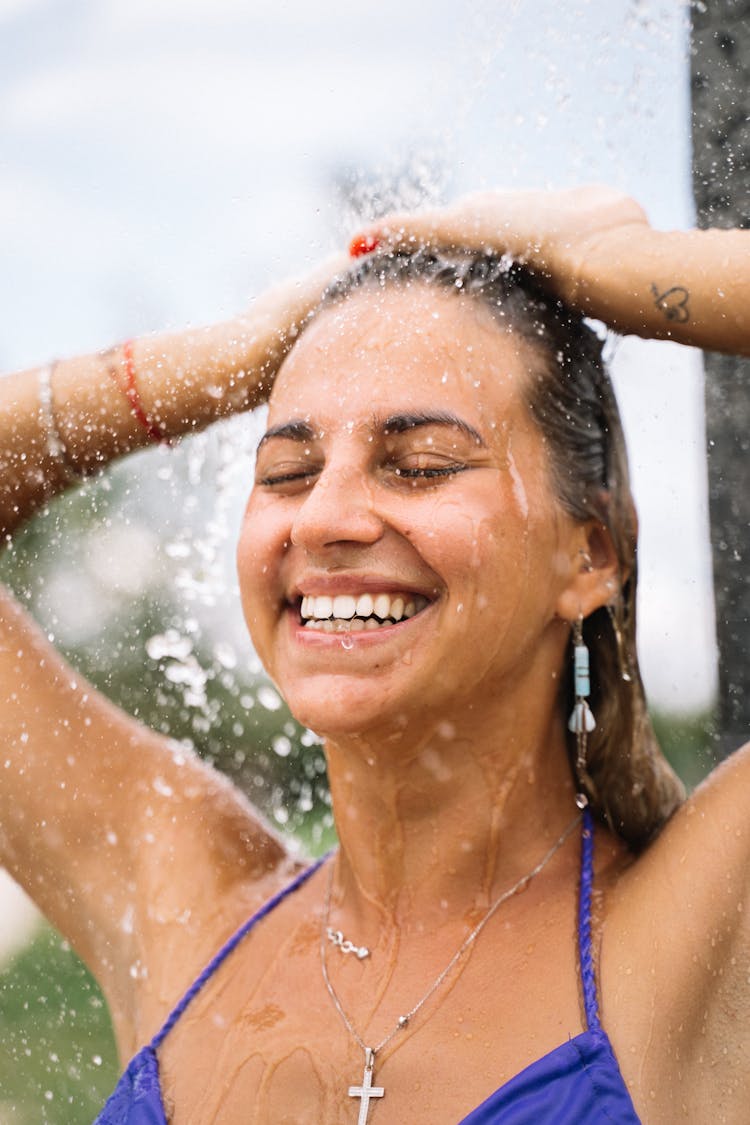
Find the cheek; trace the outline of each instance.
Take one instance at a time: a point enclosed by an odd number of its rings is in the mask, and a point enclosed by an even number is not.
[[[279,561],[283,550],[284,534],[271,519],[265,518],[258,512],[251,498],[244,516],[237,547],[236,562],[238,581],[243,611],[253,641],[257,648],[261,642],[266,623],[279,598]]]
[[[501,528],[495,515],[473,511],[464,507],[457,507],[447,535],[441,545],[448,557],[446,561],[457,574],[469,582],[479,583],[497,568],[499,555],[505,546]]]
[[[263,574],[263,570],[255,541],[243,523],[238,543],[236,555],[236,563],[240,595],[243,612],[253,643],[257,646],[256,634],[257,630],[257,610],[264,603],[259,588],[259,581]]]
[[[515,569],[526,569],[530,535],[532,528],[528,510],[523,510],[516,502],[511,489],[494,479],[485,487],[472,494],[443,500],[437,505],[431,522],[424,529],[434,557],[441,562],[441,566],[457,574],[486,580],[511,566]]]
[[[477,504],[456,504],[450,518],[442,522],[442,535],[434,547],[435,568],[444,574],[455,591],[454,600],[464,601],[463,611],[478,610],[482,615],[481,620],[489,629],[498,628],[525,611],[528,601],[540,598],[539,588],[548,586],[550,559],[554,553],[551,521],[544,505],[535,505],[531,494],[520,497],[512,479],[498,482],[499,486],[488,490]]]

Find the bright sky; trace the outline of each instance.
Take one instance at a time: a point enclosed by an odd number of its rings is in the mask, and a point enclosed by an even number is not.
[[[2,252],[0,366],[9,369],[106,345],[128,335],[225,316],[241,308],[266,282],[301,268],[344,240],[352,225],[337,187],[357,174],[370,178],[401,176],[403,203],[414,199],[402,186],[418,182],[431,198],[444,199],[480,186],[565,185],[599,179],[636,194],[658,226],[690,226],[687,6],[655,0],[433,0],[429,6],[384,0],[53,0],[0,0],[0,247]],[[621,345],[616,365],[642,523],[641,645],[647,682],[655,701],[669,707],[701,705],[714,687],[712,616],[706,525],[700,367],[698,357],[677,347],[628,340]]]

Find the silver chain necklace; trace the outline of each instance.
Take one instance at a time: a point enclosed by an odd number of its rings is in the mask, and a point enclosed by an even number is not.
[[[569,837],[581,820],[579,813],[535,867],[497,898],[466,938],[445,967],[418,1001],[408,1012],[399,1017],[395,1026],[374,1047],[367,1046],[346,1013],[329,977],[326,958],[326,939],[330,915],[334,869],[333,862],[330,868],[320,938],[321,967],[325,986],[337,1011],[349,1033],[365,1055],[365,1066],[361,1085],[348,1087],[348,1096],[360,1099],[358,1125],[367,1125],[371,1099],[384,1097],[385,1091],[382,1086],[373,1086],[375,1057],[387,1046],[398,1033],[406,1028],[414,1017],[438,989],[462,956],[469,948],[502,904],[526,887],[545,867]]]

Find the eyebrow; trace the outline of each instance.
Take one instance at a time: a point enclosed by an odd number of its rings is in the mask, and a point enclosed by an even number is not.
[[[426,426],[441,426],[454,428],[458,430],[482,448],[486,448],[486,443],[477,429],[461,417],[448,411],[420,411],[391,415],[379,422],[378,428],[385,434],[404,433],[416,428]]]
[[[448,411],[417,411],[390,415],[386,417],[374,417],[373,422],[373,429],[386,435],[401,434],[420,427],[439,426],[455,428],[466,436],[481,448],[486,448],[486,443],[477,429],[460,416]],[[318,435],[311,425],[303,419],[294,419],[269,428],[262,437],[257,447],[259,451],[266,442],[275,438],[307,443],[316,440]]]
[[[260,439],[257,448],[258,452],[266,442],[274,438],[278,438],[301,442],[310,442],[315,440],[316,434],[308,422],[302,419],[295,419],[269,428]]]

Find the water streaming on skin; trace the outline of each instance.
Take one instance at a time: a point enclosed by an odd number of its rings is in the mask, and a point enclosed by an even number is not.
[[[528,518],[529,510],[528,500],[525,488],[520,474],[518,470],[511,452],[508,450],[508,470],[511,478],[513,489],[513,493],[518,507],[524,518]]]

